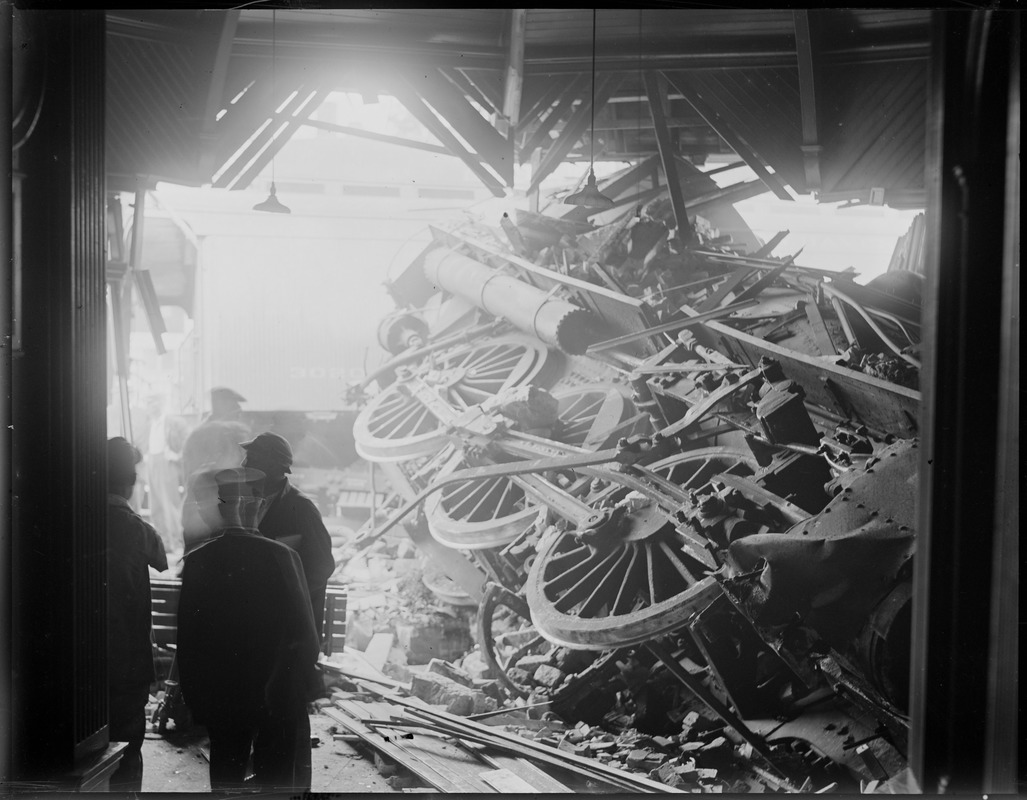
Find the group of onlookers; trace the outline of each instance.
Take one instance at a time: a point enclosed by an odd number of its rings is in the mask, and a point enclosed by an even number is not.
[[[335,569],[330,537],[315,503],[288,482],[294,455],[288,439],[269,431],[247,440],[249,430],[238,419],[240,395],[223,389],[210,415],[184,439],[181,452],[186,489],[181,509],[182,553],[176,658],[182,694],[195,722],[205,726],[210,739],[210,777],[212,791],[253,787],[262,791],[301,791],[310,789],[310,732],[307,704],[322,691],[317,669],[327,581]],[[150,630],[151,619],[150,570],[168,570],[166,540],[129,505],[144,453],[120,436],[108,441],[108,582],[111,740],[129,742],[110,787],[112,791],[141,791],[146,706],[155,676]],[[151,516],[156,522],[153,481],[158,472],[150,467]],[[150,424],[170,430],[155,407]],[[160,455],[161,436],[154,436],[148,455]]]

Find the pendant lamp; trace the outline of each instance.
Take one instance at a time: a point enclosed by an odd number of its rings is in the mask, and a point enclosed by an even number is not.
[[[272,155],[271,163],[272,177],[269,195],[267,199],[253,206],[253,210],[265,212],[290,214],[292,210],[277,200],[275,181],[275,159]],[[277,97],[276,88],[276,22],[275,17],[276,11],[272,8],[272,77],[271,86],[272,102],[276,101]],[[274,123],[274,117],[272,117],[272,126]]]
[[[606,209],[613,207],[613,201],[598,190],[594,173],[594,131],[595,97],[596,53],[596,10],[593,8],[592,33],[591,112],[590,139],[590,167],[585,188],[566,197],[563,202],[567,204],[589,208]]]

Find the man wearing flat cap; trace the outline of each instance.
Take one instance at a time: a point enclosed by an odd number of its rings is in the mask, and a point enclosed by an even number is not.
[[[110,739],[129,742],[117,771],[110,778],[111,791],[141,792],[143,765],[141,751],[145,735],[146,711],[150,685],[155,679],[150,635],[151,625],[151,598],[149,566],[160,572],[168,569],[164,545],[156,530],[136,513],[128,502],[137,479],[136,466],[142,459],[141,452],[122,437],[113,437],[107,444],[108,488],[107,542],[108,568],[108,626]]]
[[[269,503],[258,525],[260,534],[289,546],[297,552],[302,563],[311,603],[312,612],[319,638],[322,634],[325,598],[327,583],[336,567],[331,547],[331,540],[316,504],[289,483],[287,476],[290,472],[293,461],[293,450],[286,438],[271,432],[264,432],[241,445],[246,454],[242,465],[262,471],[266,475],[265,490]]]
[[[255,524],[264,504],[262,472],[236,467],[215,473],[220,521],[209,520],[211,527],[220,527],[215,537],[193,549],[184,559],[178,614],[178,666],[183,698],[197,723],[205,725],[210,738],[210,782],[213,791],[253,789],[293,794],[310,790],[310,727],[306,704],[316,695],[319,682],[316,666],[319,646],[299,556],[292,549],[259,535]],[[244,783],[252,754],[253,783]],[[204,505],[203,514],[213,510]]]

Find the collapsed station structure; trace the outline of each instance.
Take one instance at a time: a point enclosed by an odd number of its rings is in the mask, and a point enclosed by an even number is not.
[[[993,10],[644,10],[611,10],[597,40],[593,13],[552,9],[360,10],[281,7],[276,18],[251,4],[212,11],[2,12],[0,33],[17,72],[4,129],[12,131],[13,202],[0,230],[6,255],[3,370],[15,392],[0,407],[0,440],[18,467],[0,466],[17,501],[0,529],[2,563],[14,579],[0,621],[12,635],[3,694],[13,746],[0,771],[22,787],[100,788],[118,760],[107,733],[105,579],[106,302],[148,286],[145,266],[106,225],[111,192],[135,192],[138,209],[157,180],[244,190],[332,91],[391,94],[439,141],[438,146],[328,124],[325,129],[458,157],[497,198],[513,195],[515,163],[532,167],[530,198],[561,162],[615,158],[635,165],[582,190],[607,206],[529,205],[497,219],[433,227],[431,244],[388,284],[397,309],[379,327],[390,360],[350,390],[356,450],[383,478],[386,502],[348,545],[348,557],[407,536],[473,608],[483,678],[440,659],[434,675],[488,699],[450,714],[415,696],[421,676],[407,682],[322,662],[337,684],[327,709],[341,726],[439,791],[1015,791],[1023,777],[1018,708],[1019,14]],[[758,242],[731,205],[761,192],[925,210],[885,274],[865,284],[781,254],[786,234]],[[505,777],[471,783],[437,752],[440,736]],[[758,180],[721,189],[701,167],[713,153],[746,164]]]

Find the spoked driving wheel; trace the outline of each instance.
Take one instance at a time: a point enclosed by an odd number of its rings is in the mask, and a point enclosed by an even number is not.
[[[479,481],[468,481],[451,485],[429,498],[425,507],[430,532],[440,542],[456,549],[482,549],[500,547],[513,541],[545,514],[546,507],[527,495],[516,482],[505,477]],[[635,410],[627,395],[627,390],[619,386],[594,384],[553,393],[558,405],[558,420],[550,434],[554,441],[591,450],[600,448],[616,435],[620,426]],[[453,468],[468,467],[468,463],[456,463]]]
[[[543,538],[525,586],[526,597],[536,629],[550,641],[569,648],[604,650],[642,643],[678,628],[696,611],[720,593],[714,578],[705,576],[714,562],[692,539],[677,530],[672,513],[664,506],[628,485],[610,484],[596,499],[596,528]],[[649,465],[648,469],[686,491],[698,491],[714,477],[723,473],[751,477],[758,465],[747,449],[711,447],[674,455]]]
[[[530,383],[545,365],[549,352],[544,344],[530,337],[510,336],[465,345],[436,354],[431,362],[422,363],[415,373],[458,412],[483,402],[502,390]],[[353,430],[356,450],[366,460],[379,462],[402,461],[432,453],[446,441],[444,431],[435,415],[422,403],[405,390],[401,379],[368,402],[355,421]]]

